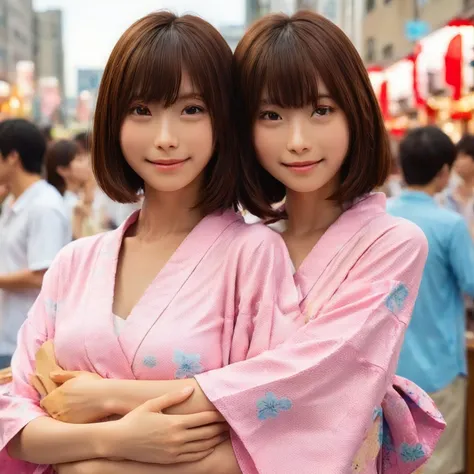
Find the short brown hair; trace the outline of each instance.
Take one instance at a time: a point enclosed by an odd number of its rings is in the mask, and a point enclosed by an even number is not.
[[[66,183],[63,177],[58,172],[58,167],[68,167],[78,154],[80,151],[78,144],[74,141],[70,140],[59,140],[59,141],[52,143],[48,148],[45,155],[46,167],[46,173],[47,181],[57,189],[61,195],[64,195],[66,191]]]
[[[205,170],[204,190],[199,205],[205,214],[237,206],[237,189],[239,162],[235,127],[231,119],[233,111],[232,52],[225,40],[215,28],[199,17],[188,15],[180,17],[163,11],[150,14],[133,24],[121,37],[112,52],[105,69],[98,96],[92,140],[92,159],[94,172],[99,185],[110,198],[118,202],[125,203],[137,201],[137,192],[145,186],[142,178],[132,170],[124,158],[120,144],[120,129],[132,103],[138,100],[146,102],[162,102],[168,107],[177,100],[181,82],[182,73],[185,68],[194,85],[202,96],[211,116],[215,146],[213,155]]]
[[[383,184],[388,176],[391,159],[389,142],[383,119],[365,67],[354,46],[342,30],[324,17],[310,11],[301,11],[290,17],[283,14],[272,14],[264,17],[251,26],[238,45],[234,55],[234,77],[241,106],[240,129],[242,145],[246,147],[244,155],[245,160],[242,184],[240,191],[240,201],[249,211],[261,217],[274,215],[270,205],[281,201],[286,194],[285,186],[269,174],[258,162],[253,145],[252,131],[258,112],[262,94],[265,90],[271,102],[283,107],[299,108],[316,102],[318,96],[317,85],[318,77],[324,83],[332,97],[346,115],[350,132],[349,150],[341,169],[341,186],[334,198],[344,202],[349,202]]]

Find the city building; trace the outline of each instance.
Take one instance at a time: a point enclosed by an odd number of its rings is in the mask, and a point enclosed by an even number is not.
[[[36,76],[39,81],[47,82],[51,85],[55,81],[59,90],[59,96],[64,97],[65,84],[63,36],[63,19],[61,10],[49,10],[35,13],[35,31],[36,35],[35,54]]]
[[[10,84],[14,84],[16,80],[17,63],[21,61],[30,61],[34,59],[34,16],[32,0],[0,0],[0,80],[5,81]]]
[[[453,18],[463,15],[466,8],[473,1],[459,0],[364,0],[364,15],[362,23],[362,55],[367,64],[385,65],[404,57],[412,51],[415,42],[432,32],[444,26]]]
[[[297,10],[313,10],[323,15],[341,28],[348,35],[359,51],[362,49],[362,34],[363,4],[363,0],[268,0],[269,6],[267,10],[273,12],[282,12],[290,14]]]

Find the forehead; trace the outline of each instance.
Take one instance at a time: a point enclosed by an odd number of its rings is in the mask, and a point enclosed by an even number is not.
[[[318,77],[314,81],[314,85],[312,88],[313,94],[314,94],[308,102],[312,102],[322,98],[331,98],[331,94],[323,81]],[[261,95],[261,103],[266,104],[276,103],[272,100],[274,96],[274,91],[270,90],[268,84],[263,87]],[[310,98],[309,95],[308,93],[308,98]]]

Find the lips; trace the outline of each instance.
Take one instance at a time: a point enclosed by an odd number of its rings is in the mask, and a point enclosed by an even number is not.
[[[170,166],[180,164],[185,162],[189,160],[189,158],[185,158],[187,159],[170,159],[150,160],[145,160],[152,164],[162,166]]]
[[[284,166],[291,168],[307,168],[318,164],[325,160],[323,159],[319,160],[313,161],[306,161],[287,163],[283,163]]]

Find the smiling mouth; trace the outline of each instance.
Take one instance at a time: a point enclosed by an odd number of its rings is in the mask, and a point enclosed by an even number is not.
[[[190,159],[191,158],[187,158],[185,159],[170,159],[156,160],[152,160],[146,159],[146,161],[153,165],[166,167],[167,166],[175,166],[184,163]]]
[[[324,159],[320,159],[322,160],[310,161],[297,162],[289,163],[281,163],[287,168],[296,171],[306,171],[310,170],[316,166],[324,161]]]

